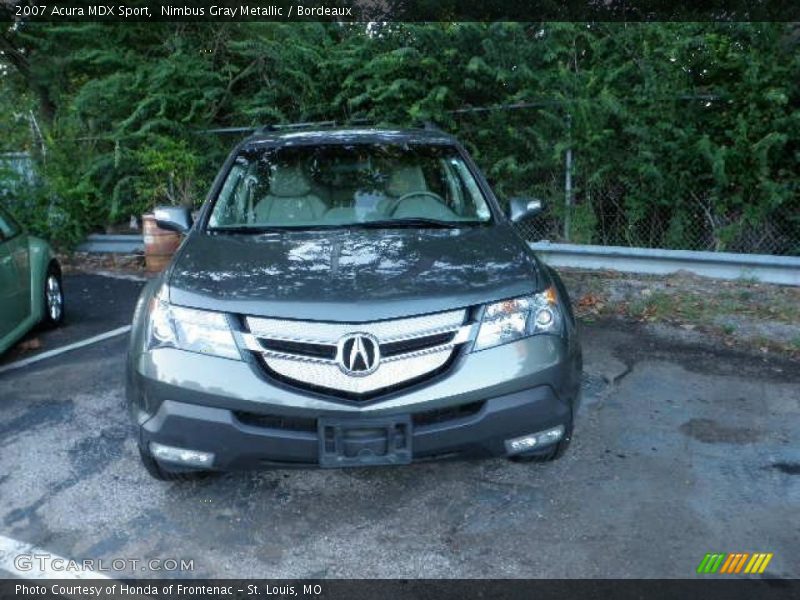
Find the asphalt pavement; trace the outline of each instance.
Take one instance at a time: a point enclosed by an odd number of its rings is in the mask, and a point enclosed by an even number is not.
[[[193,570],[153,571],[139,565],[112,574],[118,577],[535,577],[691,577],[707,552],[774,552],[764,577],[800,577],[800,365],[787,360],[654,336],[636,324],[613,321],[583,324],[586,365],[584,399],[571,449],[562,460],[544,465],[516,464],[502,459],[427,463],[405,467],[341,470],[269,470],[218,475],[198,482],[161,483],[150,479],[140,465],[124,404],[123,367],[127,336],[117,337],[0,375],[0,536],[70,559],[191,560]],[[45,350],[128,323],[140,283],[87,275],[66,277],[70,317],[62,331],[37,333]]]

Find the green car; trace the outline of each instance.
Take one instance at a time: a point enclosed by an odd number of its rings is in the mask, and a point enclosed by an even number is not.
[[[60,324],[64,317],[64,300],[60,266],[50,246],[46,241],[27,234],[6,210],[0,207],[0,353],[4,352],[35,326],[40,324],[46,327],[54,327]]]

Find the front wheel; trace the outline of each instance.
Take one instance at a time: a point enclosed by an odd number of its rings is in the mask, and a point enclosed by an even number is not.
[[[42,325],[47,328],[55,328],[63,322],[65,312],[64,305],[64,298],[61,274],[59,267],[56,263],[51,263],[48,269],[43,288],[43,299],[44,315],[42,321]]]

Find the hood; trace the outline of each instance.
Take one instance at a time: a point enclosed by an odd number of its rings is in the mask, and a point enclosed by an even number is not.
[[[539,286],[537,264],[532,254],[507,224],[494,226],[445,229],[318,230],[256,235],[212,235],[193,233],[186,239],[169,276],[170,301],[179,305],[248,315],[323,321],[362,322],[435,312],[475,305],[532,292]]]

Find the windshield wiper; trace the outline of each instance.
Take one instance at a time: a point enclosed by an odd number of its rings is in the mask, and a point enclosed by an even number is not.
[[[249,225],[227,226],[208,228],[206,231],[213,234],[224,233],[230,233],[237,234],[241,233],[248,234],[277,233],[281,233],[295,231],[306,231],[339,227],[338,225],[318,224],[310,225],[288,225],[284,226],[270,225]]]
[[[403,219],[394,219],[367,221],[360,222],[349,225],[352,227],[375,228],[437,228],[452,229],[481,223],[477,221],[448,221],[424,218],[405,218]]]
[[[288,228],[281,227],[258,225],[240,225],[236,226],[224,226],[209,228],[206,231],[213,234],[223,233],[224,234],[237,234],[241,233],[250,234],[254,234],[280,232],[284,231]]]
[[[456,229],[466,226],[485,225],[483,221],[451,221],[423,218],[405,218],[401,219],[391,219],[355,222],[351,223],[323,223],[304,225],[288,225],[284,226],[264,225],[236,225],[207,228],[207,232],[213,234],[245,234],[280,233],[296,231],[361,228],[370,229],[395,228],[429,228]]]

